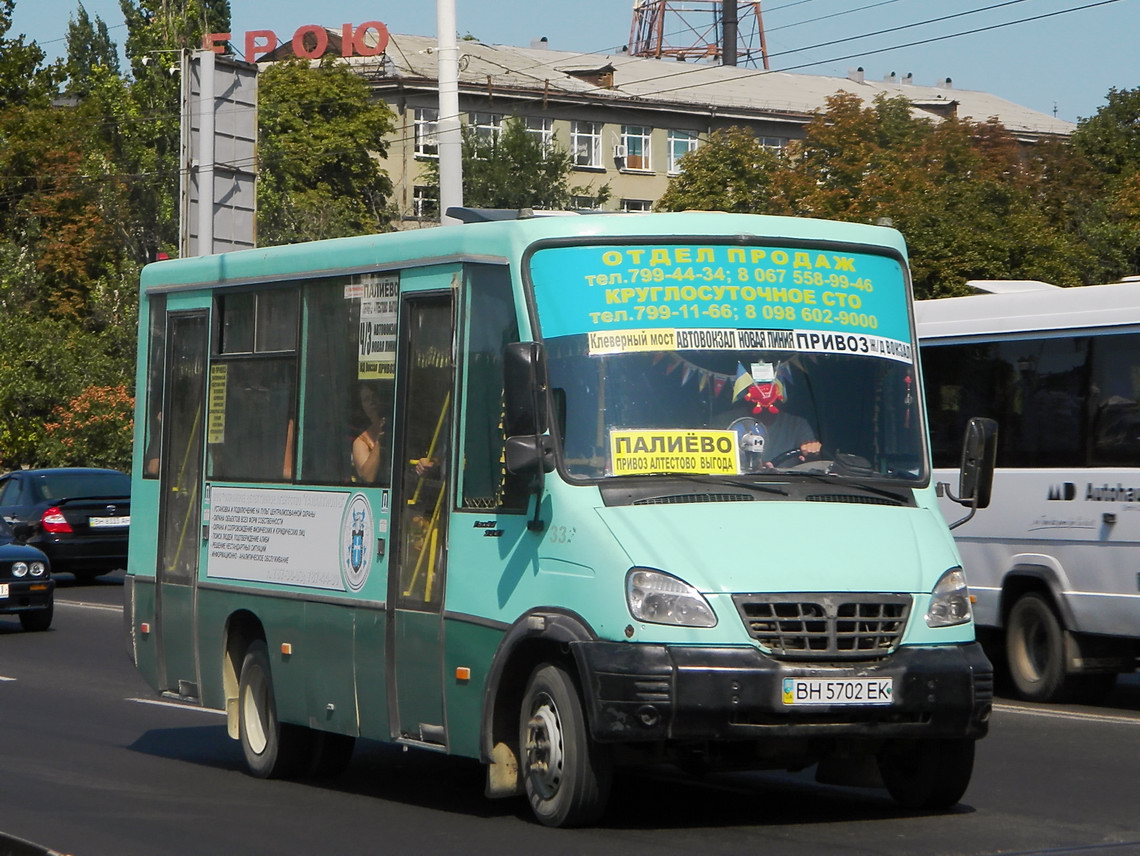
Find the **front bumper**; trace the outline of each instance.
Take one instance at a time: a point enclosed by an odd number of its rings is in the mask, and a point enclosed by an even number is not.
[[[977,643],[941,646],[901,646],[889,657],[873,663],[831,664],[778,661],[753,648],[735,647],[713,648],[581,641],[571,645],[583,681],[591,731],[595,739],[608,742],[746,740],[774,737],[918,738],[983,737],[987,732],[993,693],[993,668]],[[792,677],[840,678],[847,677],[893,678],[894,700],[890,706],[828,706],[797,708],[782,703],[782,679]]]
[[[55,581],[51,578],[34,580],[9,581],[8,597],[0,599],[0,614],[13,614],[44,609],[52,606]]]

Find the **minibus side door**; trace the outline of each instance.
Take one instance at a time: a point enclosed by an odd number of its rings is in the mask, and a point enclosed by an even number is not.
[[[390,713],[394,738],[446,746],[442,693],[442,612],[446,571],[446,532],[452,504],[449,490],[454,367],[454,317],[452,293],[405,294],[400,314],[400,335],[393,490],[392,543],[394,552],[389,580],[389,633],[388,640]]]

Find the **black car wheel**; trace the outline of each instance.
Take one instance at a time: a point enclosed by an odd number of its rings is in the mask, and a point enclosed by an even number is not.
[[[23,612],[19,614],[19,619],[23,630],[33,632],[40,632],[48,630],[52,624],[54,607],[52,604],[45,609],[29,612]]]

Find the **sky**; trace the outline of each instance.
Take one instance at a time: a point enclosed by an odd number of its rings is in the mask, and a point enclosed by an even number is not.
[[[915,84],[932,85],[950,78],[954,88],[987,91],[1018,104],[1073,122],[1094,115],[1103,104],[1110,89],[1140,88],[1140,53],[1135,44],[1140,28],[1140,0],[764,0],[762,16],[771,69],[845,77],[849,70],[862,66],[868,80],[912,74]],[[602,55],[619,51],[630,40],[634,0],[454,0],[458,33],[487,43],[526,46],[544,36],[552,49]],[[281,41],[290,40],[297,27],[313,24],[337,28],[346,23],[383,22],[393,34],[435,35],[436,3],[431,0],[321,0],[230,0],[233,35],[243,45],[245,31],[272,30]],[[50,58],[64,54],[67,22],[76,12],[79,0],[16,0],[11,37],[22,34],[40,44]],[[677,28],[667,41],[690,43],[694,37],[686,27],[712,19],[710,0],[669,0],[670,7],[702,10],[666,19]],[[89,15],[104,20],[121,48],[126,32],[118,0],[82,0]]]

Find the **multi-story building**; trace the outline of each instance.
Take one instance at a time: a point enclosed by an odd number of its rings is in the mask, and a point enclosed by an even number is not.
[[[879,94],[907,97],[916,113],[936,120],[950,116],[982,120],[995,118],[1024,143],[1072,133],[1072,124],[984,92],[953,89],[950,77],[932,86],[917,85],[909,75],[870,81],[859,68],[843,78],[614,55],[581,54],[550,49],[543,40],[528,48],[492,45],[466,40],[459,42],[460,108],[464,124],[480,133],[495,134],[507,117],[518,116],[536,136],[566,148],[574,158],[576,186],[596,189],[608,184],[611,195],[604,208],[620,210],[648,210],[680,169],[680,159],[714,131],[736,125],[750,128],[764,144],[778,150],[802,135],[804,125],[839,91],[851,92],[870,104]],[[398,121],[387,155],[387,167],[394,186],[394,200],[405,228],[439,221],[435,190],[425,180],[425,165],[437,157],[438,93],[436,39],[422,36],[391,35],[384,54],[373,57],[351,57],[347,60],[368,80],[375,94],[392,108]],[[595,206],[589,190],[577,202],[583,209]],[[264,59],[276,59],[288,54],[288,43]],[[329,31],[329,50],[339,50],[335,32]]]

